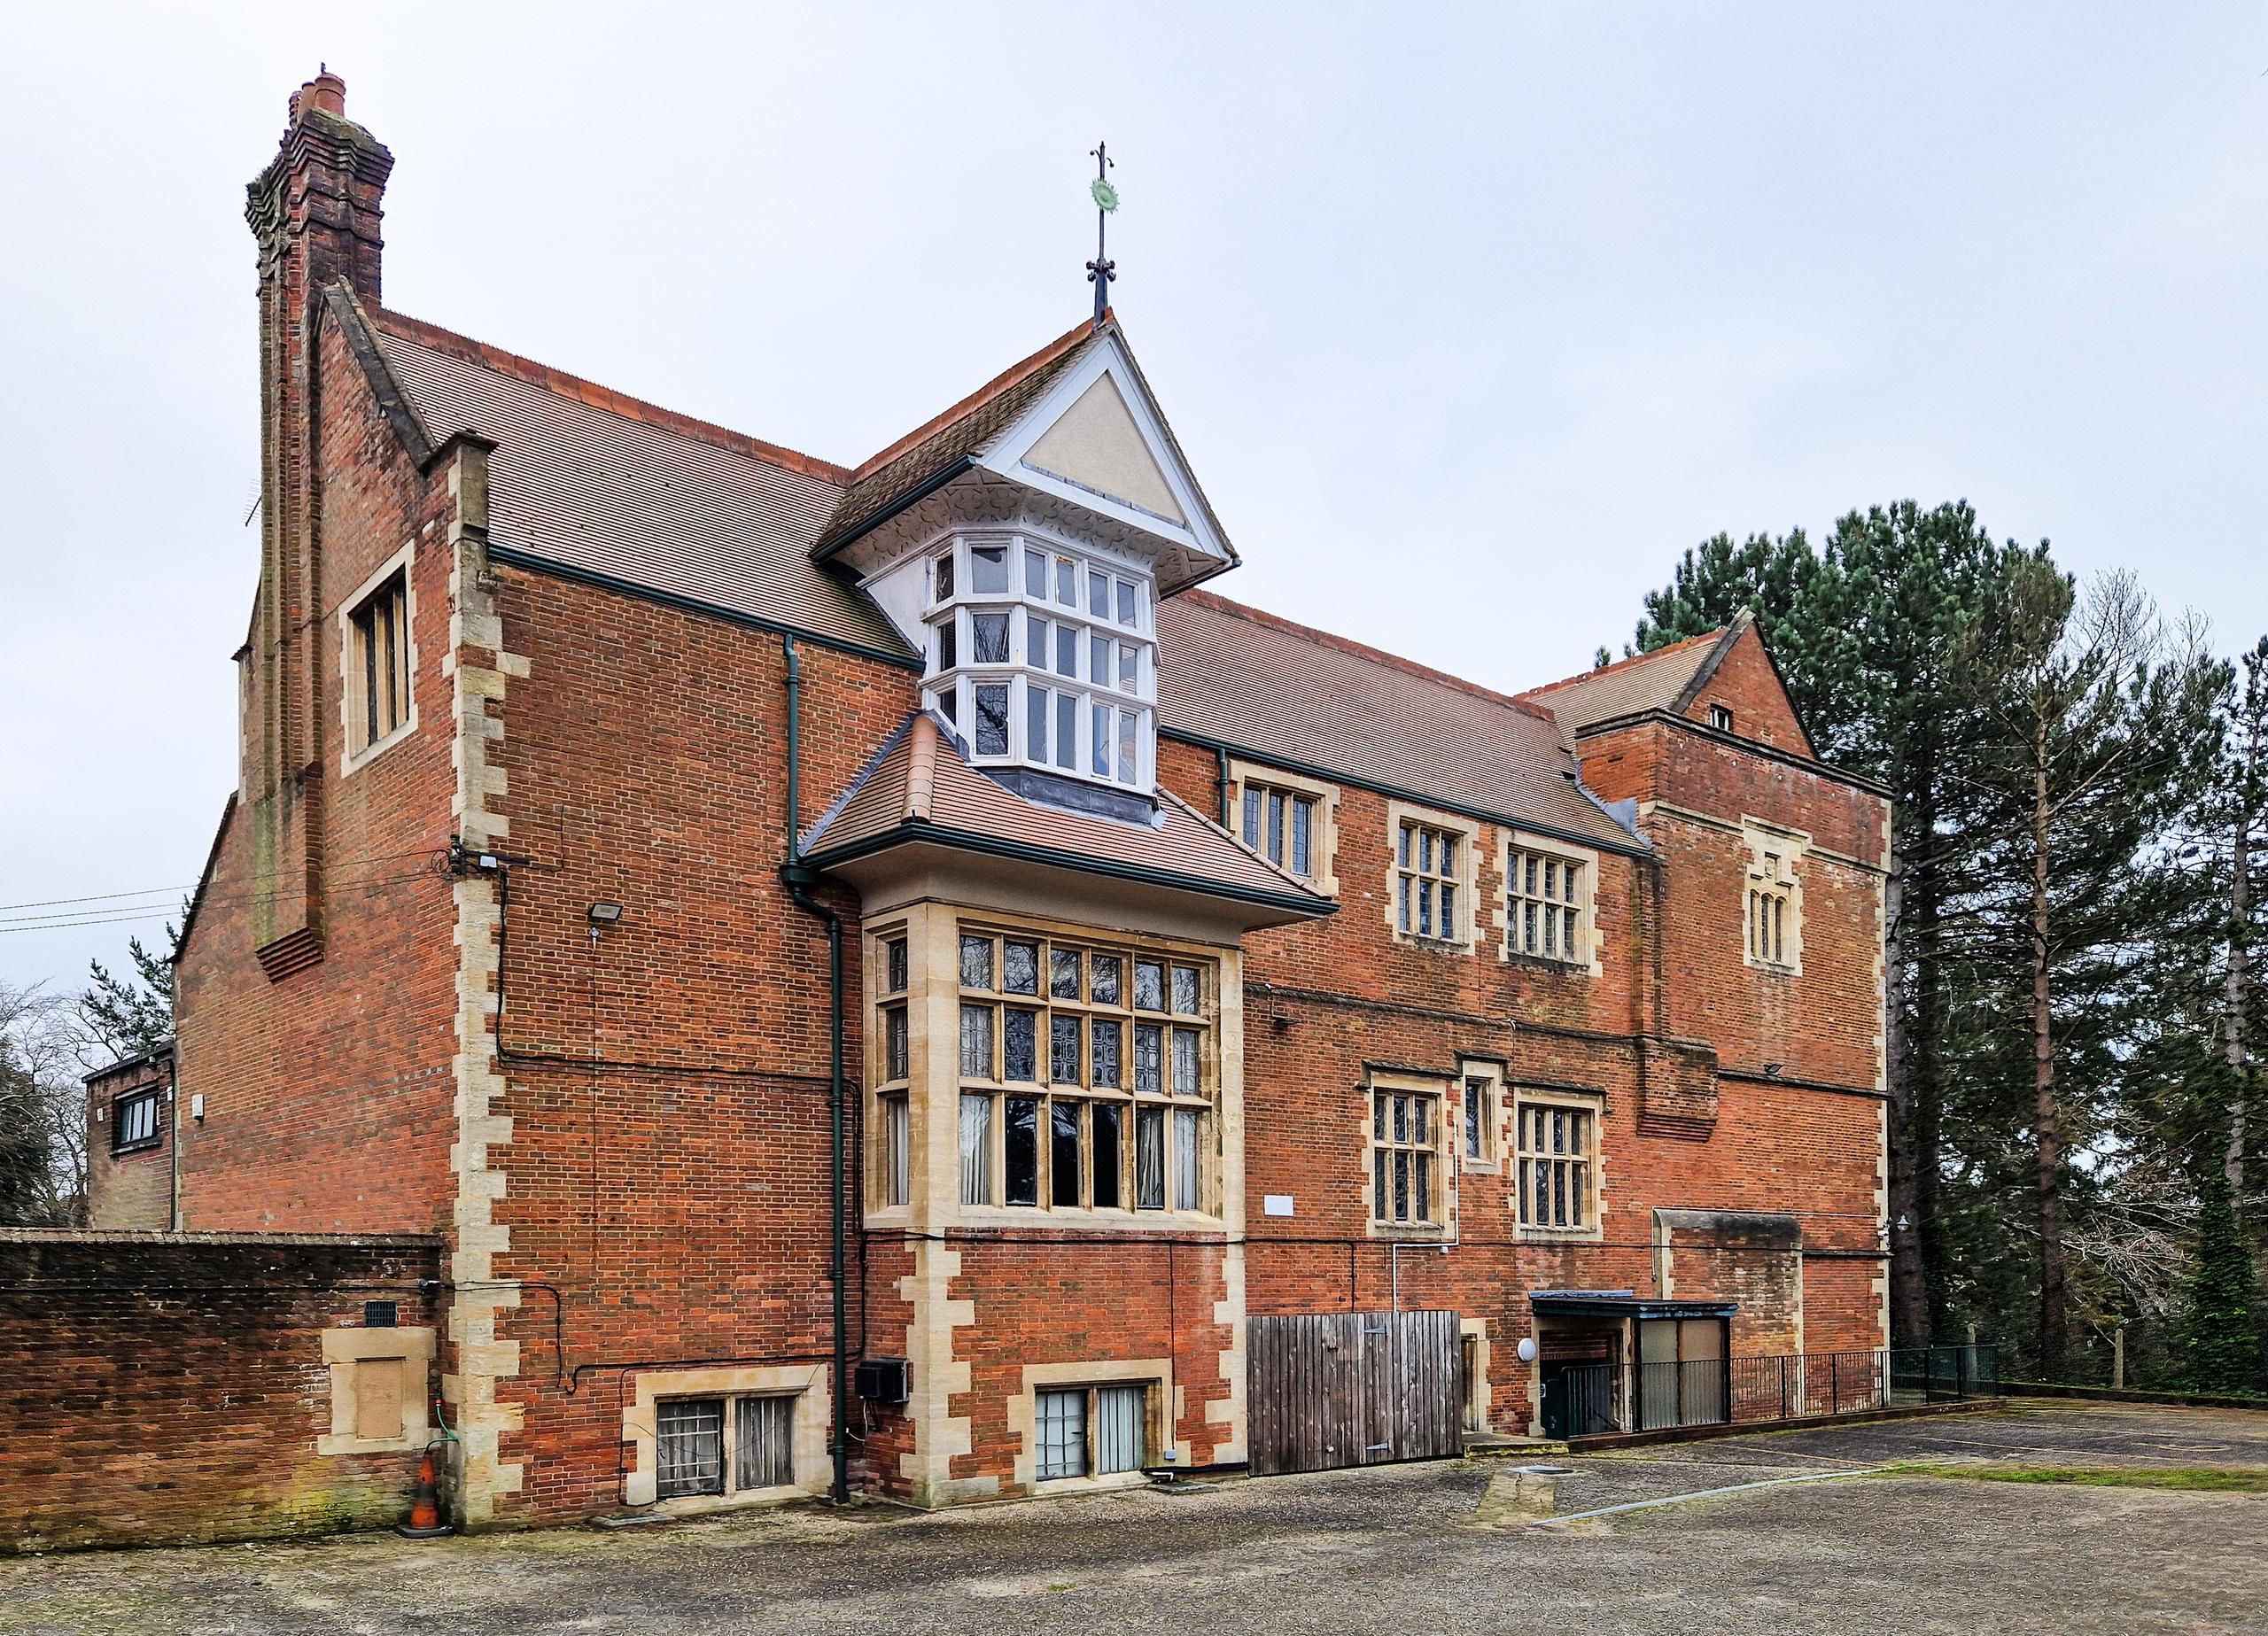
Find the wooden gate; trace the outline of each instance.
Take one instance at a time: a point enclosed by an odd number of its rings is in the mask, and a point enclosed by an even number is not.
[[[1461,1451],[1462,1400],[1458,1314],[1449,1311],[1257,1316],[1247,1320],[1249,1442],[1250,1469],[1262,1475],[1452,1455]]]

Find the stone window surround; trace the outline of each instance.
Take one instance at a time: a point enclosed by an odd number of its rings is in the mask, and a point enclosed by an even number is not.
[[[1313,798],[1315,802],[1315,826],[1310,841],[1312,871],[1304,880],[1319,895],[1337,898],[1340,887],[1335,871],[1340,790],[1336,786],[1256,763],[1231,758],[1227,768],[1231,788],[1229,830],[1242,841],[1242,799],[1247,783]]]
[[[1425,1243],[1453,1241],[1457,1237],[1459,1198],[1453,1139],[1461,1139],[1461,1130],[1451,1129],[1461,1082],[1441,1074],[1376,1067],[1367,1069],[1360,1086],[1356,1105],[1360,1134],[1360,1205],[1368,1238]],[[1398,1223],[1377,1219],[1374,1190],[1376,1139],[1374,1134],[1375,1097],[1381,1092],[1429,1095],[1435,1098],[1433,1184],[1438,1195],[1439,1220],[1425,1223]]]
[[[1596,900],[1601,858],[1596,852],[1544,839],[1520,830],[1499,830],[1495,859],[1502,888],[1495,909],[1500,931],[1499,953],[1502,961],[1534,961],[1571,973],[1603,975],[1602,942],[1596,931]],[[1512,857],[1515,853],[1550,856],[1581,866],[1576,905],[1578,934],[1584,947],[1585,958],[1576,961],[1557,960],[1514,950],[1516,902],[1512,893]]]
[[[829,1400],[825,1364],[655,1369],[637,1373],[633,1392],[622,1409],[621,1440],[634,1445],[634,1457],[625,1478],[624,1503],[667,1515],[689,1515],[826,1493],[833,1479],[827,1450]],[[660,1400],[693,1397],[732,1398],[759,1395],[792,1395],[795,1399],[791,1431],[794,1480],[791,1485],[657,1500],[656,1404]]]
[[[1606,1182],[1607,1164],[1604,1095],[1553,1087],[1536,1087],[1515,1082],[1507,1084],[1503,1094],[1507,1108],[1510,1136],[1504,1148],[1509,1184],[1504,1191],[1518,1238],[1542,1243],[1581,1243],[1603,1241],[1608,1208]],[[1519,1196],[1518,1117],[1521,1108],[1536,1105],[1579,1111],[1591,1115],[1591,1152],[1588,1158],[1588,1225],[1581,1229],[1532,1226],[1524,1221]]]
[[[322,1354],[330,1374],[330,1431],[316,1439],[319,1456],[407,1452],[422,1448],[429,1439],[430,1373],[435,1353],[435,1330],[423,1327],[326,1329],[322,1334]],[[402,1430],[396,1438],[366,1438],[357,1435],[356,1376],[361,1367],[390,1362],[402,1369]]]
[[[1014,1481],[1033,1495],[1050,1495],[1146,1485],[1147,1480],[1139,1470],[1037,1480],[1037,1398],[1042,1388],[1143,1384],[1153,1387],[1147,1406],[1147,1446],[1161,1463],[1173,1463],[1179,1453],[1175,1434],[1184,1404],[1169,1359],[1077,1361],[1025,1365],[1021,1371],[1021,1390],[1006,1403],[1007,1428],[1014,1445]]]
[[[1506,1064],[1499,1058],[1460,1057],[1455,1147],[1459,1166],[1464,1173],[1496,1174],[1502,1169],[1501,1158],[1505,1151],[1511,1099],[1506,1093]],[[1483,1151],[1477,1159],[1467,1154],[1465,1100],[1474,1081],[1485,1082],[1487,1089],[1482,1093],[1487,1099],[1481,1127]]]
[[[413,570],[416,547],[413,539],[380,565],[339,603],[335,617],[338,634],[340,662],[341,774],[350,774],[416,733],[418,724],[417,703],[419,655],[416,640],[416,592]],[[353,616],[380,585],[399,571],[404,583],[405,672],[408,684],[409,702],[402,723],[381,738],[356,749],[353,715],[358,696],[353,646]]]
[[[1400,800],[1388,799],[1386,804],[1386,858],[1384,916],[1394,942],[1406,946],[1459,953],[1471,953],[1477,943],[1479,925],[1478,885],[1480,828],[1479,822]],[[1398,909],[1399,850],[1401,834],[1404,823],[1419,825],[1460,837],[1458,871],[1449,878],[1457,887],[1463,903],[1459,911],[1461,936],[1451,940],[1424,936],[1401,930]]]
[[[1736,923],[1741,927],[1744,965],[1752,970],[1783,975],[1802,975],[1804,902],[1803,881],[1798,867],[1811,849],[1810,835],[1744,813],[1739,828],[1746,856],[1739,879]],[[1767,881],[1784,894],[1788,911],[1783,940],[1788,958],[1775,962],[1759,958],[1751,945],[1749,925],[1751,891]],[[1767,872],[1767,855],[1776,854],[1781,863],[1775,878]]]

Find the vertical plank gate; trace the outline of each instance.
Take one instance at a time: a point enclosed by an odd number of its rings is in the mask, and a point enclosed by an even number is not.
[[[1309,1314],[1252,1317],[1247,1327],[1249,1457],[1253,1472],[1262,1475],[1452,1455],[1460,1451],[1463,1402],[1457,1313],[1450,1311]]]

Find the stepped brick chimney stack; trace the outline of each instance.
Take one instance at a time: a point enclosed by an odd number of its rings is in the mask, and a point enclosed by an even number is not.
[[[317,891],[323,725],[317,709],[321,542],[312,415],[317,394],[315,337],[324,291],[342,283],[357,298],[374,304],[381,299],[381,197],[394,159],[384,144],[345,116],[345,81],[324,68],[290,98],[289,122],[275,158],[247,189],[246,217],[258,245],[262,454],[260,585],[252,631],[243,653],[241,799],[251,808],[258,853],[273,879],[257,903],[254,934],[264,966],[278,979],[322,958]]]

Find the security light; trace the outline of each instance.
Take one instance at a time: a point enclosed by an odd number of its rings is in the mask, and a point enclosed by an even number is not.
[[[587,918],[594,928],[618,922],[623,913],[622,903],[610,902],[594,902],[588,906]]]

